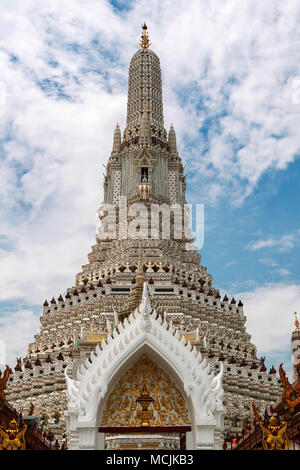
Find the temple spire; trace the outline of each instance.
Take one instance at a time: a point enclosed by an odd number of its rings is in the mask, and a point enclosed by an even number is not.
[[[299,329],[300,324],[297,315],[296,311],[294,314],[295,316],[295,328],[293,332],[292,331],[291,342],[292,361],[293,367],[293,382],[297,382],[299,380],[300,376],[300,361],[299,357],[300,339],[300,327]]]
[[[119,124],[117,123],[115,128],[113,142],[113,152],[118,152],[120,151],[121,141],[121,133]]]
[[[140,117],[144,109],[147,109],[150,123],[158,130],[163,131],[164,127],[163,113],[162,86],[160,62],[156,54],[149,48],[150,44],[147,32],[147,27],[144,23],[142,38],[140,42],[141,47],[133,56],[131,60],[129,70],[128,93],[127,118],[126,127],[128,131],[135,132],[135,127],[139,125],[140,121]]]
[[[141,251],[141,246],[140,244],[139,249],[138,262],[136,271],[136,275],[137,283],[139,286],[143,286],[143,279],[144,281],[143,274],[143,265]]]
[[[171,124],[168,137],[168,141],[170,152],[173,154],[177,154],[177,150],[176,135],[173,125],[174,124]]]

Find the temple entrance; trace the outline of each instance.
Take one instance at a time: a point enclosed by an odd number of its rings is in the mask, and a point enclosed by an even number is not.
[[[119,331],[97,346],[95,351],[81,368],[76,381],[65,374],[68,388],[68,409],[66,413],[70,449],[115,449],[128,448],[191,449],[214,449],[221,448],[221,432],[223,428],[224,407],[222,403],[223,391],[222,385],[223,363],[220,363],[220,372],[215,376],[206,360],[199,352],[152,309],[147,284],[144,282],[142,298],[139,307],[119,324]]]
[[[98,431],[105,434],[105,448],[110,449],[179,449],[186,449],[186,433],[191,431],[191,422],[185,400],[182,394],[168,375],[144,353],[141,358],[120,378],[107,400],[103,413],[100,426]]]

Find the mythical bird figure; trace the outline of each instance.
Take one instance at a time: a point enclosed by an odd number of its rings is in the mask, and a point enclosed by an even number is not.
[[[26,446],[25,437],[25,433],[27,429],[26,423],[20,431],[19,429],[16,420],[13,419],[9,424],[9,429],[5,430],[0,426],[0,450],[25,450]]]
[[[286,433],[287,427],[287,422],[285,422],[283,426],[278,425],[278,421],[276,417],[272,415],[270,418],[268,427],[263,424],[261,420],[259,424],[263,432],[263,436],[262,443],[264,450],[289,450],[289,443],[288,438]]]
[[[289,443],[288,438],[286,433],[287,427],[287,421],[282,426],[278,424],[278,420],[275,416],[271,415],[268,425],[263,424],[263,420],[258,413],[253,401],[252,403],[252,407],[254,415],[256,421],[258,421],[263,434],[262,439],[262,445],[264,450],[289,450]]]

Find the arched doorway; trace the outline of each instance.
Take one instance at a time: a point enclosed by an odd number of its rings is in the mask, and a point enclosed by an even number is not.
[[[109,396],[104,406],[99,431],[105,433],[105,449],[143,449],[147,448],[174,449],[186,449],[186,433],[191,431],[191,415],[184,395],[171,377],[155,361],[150,359],[148,354],[143,353],[140,358],[119,379]]]

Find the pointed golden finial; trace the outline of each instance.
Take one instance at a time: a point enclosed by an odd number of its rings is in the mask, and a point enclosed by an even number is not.
[[[149,48],[151,44],[148,36],[146,23],[144,23],[143,27],[142,25],[143,31],[143,32],[141,36],[141,41],[140,39],[139,45],[144,49],[145,49]]]
[[[300,328],[299,327],[300,324],[297,316],[297,312],[294,313],[295,317],[295,324],[296,328]]]

